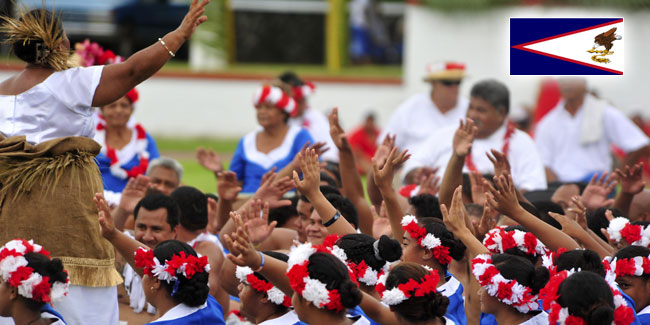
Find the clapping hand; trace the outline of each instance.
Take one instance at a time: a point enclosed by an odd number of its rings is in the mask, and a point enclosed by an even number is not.
[[[474,121],[466,117],[465,120],[460,120],[460,126],[456,131],[453,138],[453,146],[454,154],[460,157],[464,157],[468,155],[471,151],[472,145],[475,137],[478,131],[478,129],[475,125]]]
[[[611,206],[614,202],[614,199],[607,199],[607,196],[614,190],[617,185],[617,180],[613,177],[608,177],[608,173],[604,172],[599,179],[596,174],[594,175],[585,189],[582,194],[581,199],[586,208],[590,211],[603,207]]]
[[[625,171],[619,170],[621,169],[616,169],[615,173],[621,183],[621,191],[626,194],[635,195],[641,192],[645,188],[645,184],[642,173],[643,169],[643,161],[630,168],[629,166],[625,166]]]

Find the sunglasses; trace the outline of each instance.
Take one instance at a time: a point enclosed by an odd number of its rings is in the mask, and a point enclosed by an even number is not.
[[[460,80],[439,80],[439,82],[443,84],[445,86],[459,86],[461,82]]]

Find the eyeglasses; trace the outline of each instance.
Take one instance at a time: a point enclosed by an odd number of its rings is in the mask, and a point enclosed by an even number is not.
[[[439,82],[443,84],[445,86],[459,86],[461,82],[460,80],[439,80]]]

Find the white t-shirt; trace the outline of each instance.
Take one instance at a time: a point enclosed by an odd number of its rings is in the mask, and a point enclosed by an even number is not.
[[[512,176],[516,187],[525,190],[542,190],[547,188],[546,176],[543,165],[534,143],[528,134],[516,129],[510,140],[509,150],[507,154],[511,167]],[[420,146],[413,151],[413,155],[405,164],[403,171],[404,176],[410,171],[416,168],[426,166],[439,168],[438,175],[443,176],[448,163],[453,152],[453,137],[459,126],[455,125],[440,130],[431,134]],[[502,151],[506,129],[505,124],[486,139],[475,139],[472,148],[472,158],[477,170],[483,174],[494,174],[494,169],[493,165],[485,154],[492,149]],[[468,173],[467,165],[462,170]]]
[[[465,117],[469,103],[467,99],[459,97],[456,106],[443,115],[431,99],[430,93],[422,93],[414,95],[401,104],[392,115],[387,125],[378,138],[379,145],[388,133],[392,135],[396,135],[396,144],[398,148],[402,150],[406,149],[413,150],[421,143],[425,141],[430,134],[441,128],[451,125],[457,125],[460,119]]]
[[[339,157],[338,150],[331,137],[329,131],[329,122],[324,113],[312,108],[307,108],[301,117],[290,118],[288,124],[291,126],[295,126],[305,128],[316,142],[325,142],[329,150],[324,153],[320,158],[326,161],[339,162]]]
[[[47,79],[19,95],[0,95],[0,133],[7,137],[19,135],[25,135],[29,143],[35,144],[62,137],[71,136],[80,136],[92,138],[94,134],[94,127],[92,103],[96,88],[99,84],[104,66],[95,66],[84,68],[74,68],[52,73]]]
[[[548,318],[548,314],[546,312],[542,311],[540,313],[528,320],[522,323],[519,324],[522,325],[545,325],[549,324]]]
[[[260,325],[289,325],[297,323],[300,321],[298,317],[298,316],[294,310],[290,310],[290,311],[284,314],[283,316],[265,321],[261,323],[258,324]]]
[[[581,181],[590,174],[596,172],[602,172],[611,170],[612,163],[611,152],[611,143],[628,152],[638,150],[649,143],[649,139],[640,129],[618,110],[610,106],[605,107],[603,114],[603,135],[598,142],[586,145],[580,145],[580,137],[585,107],[581,107],[573,117],[564,108],[564,102],[562,101],[545,116],[536,127],[535,141],[544,165],[552,170],[562,182]]]

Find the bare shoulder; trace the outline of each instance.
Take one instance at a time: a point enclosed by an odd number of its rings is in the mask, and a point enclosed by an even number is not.
[[[223,258],[223,254],[220,248],[215,243],[208,241],[202,241],[198,243],[197,244],[195,248],[195,249],[197,253],[207,256],[211,258],[219,258],[219,259]]]

